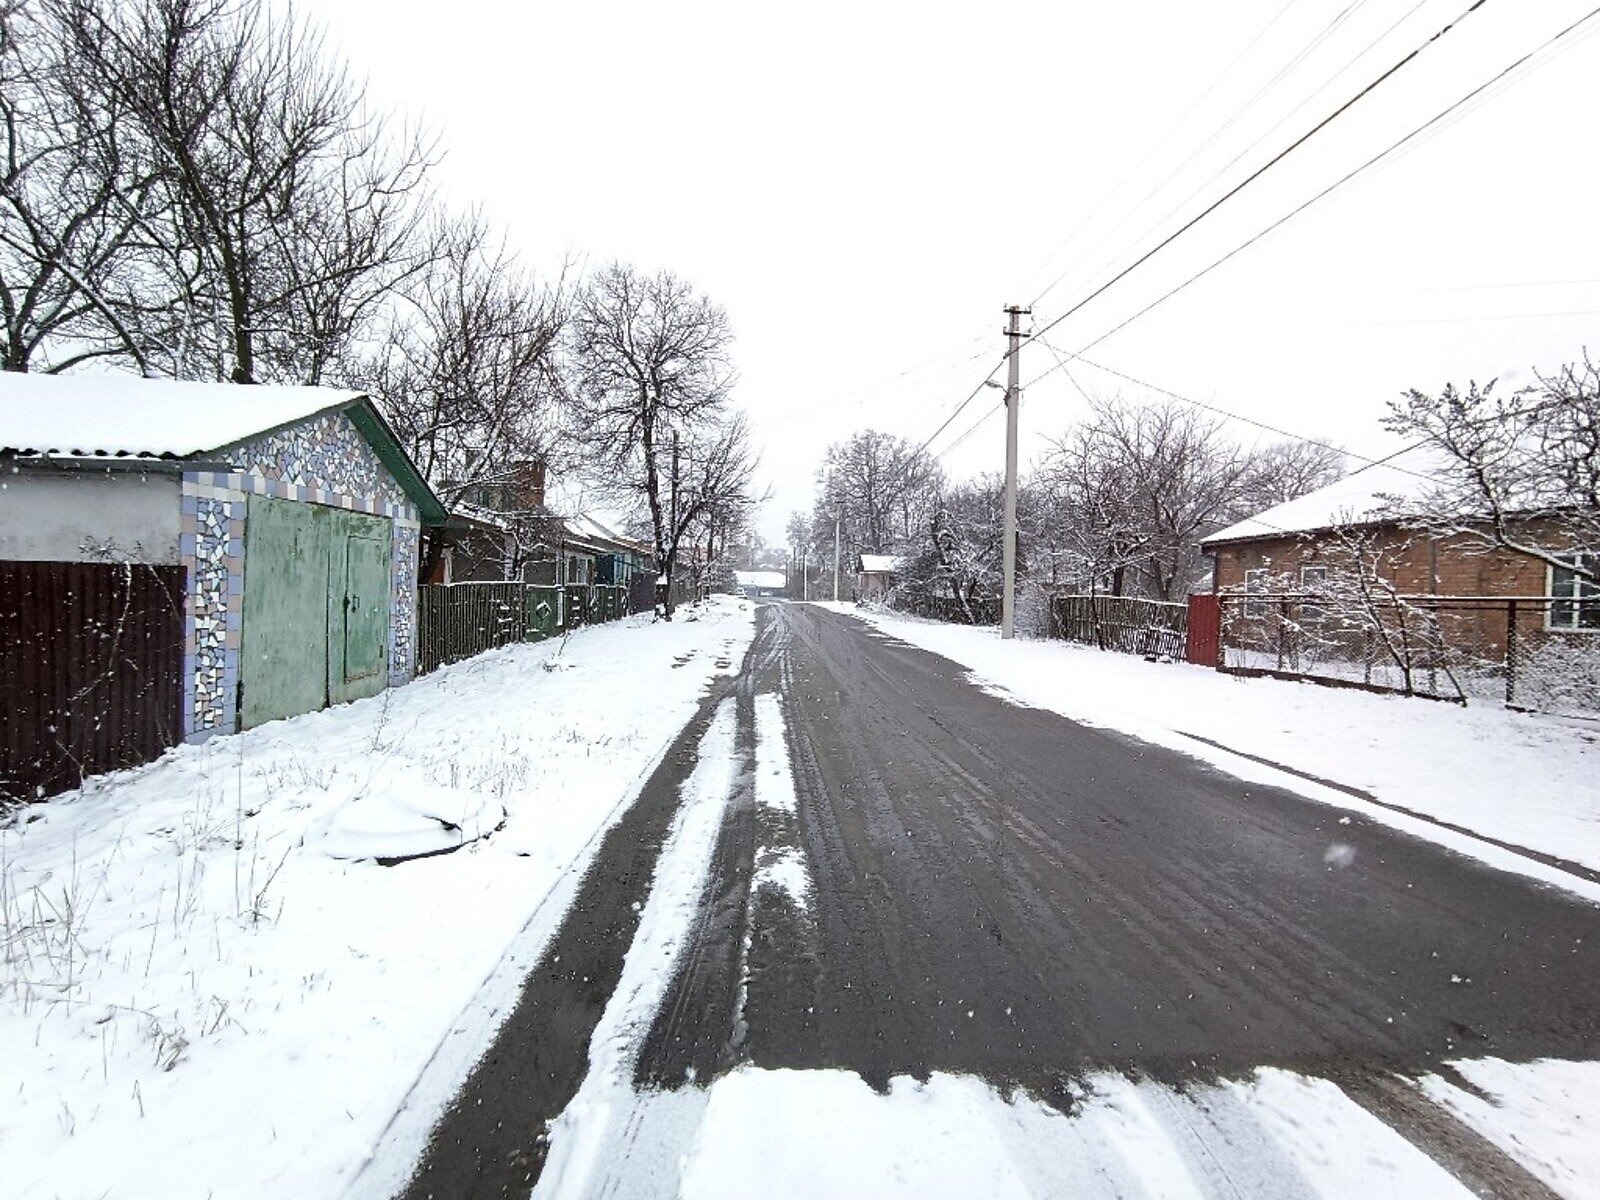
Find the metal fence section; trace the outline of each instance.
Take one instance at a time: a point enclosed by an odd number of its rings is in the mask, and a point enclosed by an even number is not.
[[[1125,653],[1180,660],[1184,658],[1187,623],[1187,605],[1138,598],[1100,595],[1057,595],[1050,598],[1050,632],[1052,637]]]
[[[1220,595],[1221,639],[1218,667],[1230,673],[1264,675],[1458,702],[1489,701],[1524,709],[1575,715],[1600,714],[1600,631],[1552,627],[1550,597],[1459,597],[1380,594],[1359,598],[1257,593]]]
[[[620,586],[553,586],[503,582],[427,585],[419,589],[418,674],[425,674],[442,666],[509,644],[540,640],[628,614],[628,589]]]
[[[53,794],[79,784],[88,775],[150,761],[181,739],[182,670],[184,642],[184,573],[182,567],[129,564],[0,561],[0,749],[0,798],[20,799]]]

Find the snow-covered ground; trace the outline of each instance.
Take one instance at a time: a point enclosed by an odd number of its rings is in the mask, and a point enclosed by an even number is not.
[[[1234,775],[1281,786],[1314,799],[1359,807],[1348,795],[1240,757],[1248,754],[1366,792],[1381,801],[1511,844],[1600,870],[1600,723],[1519,713],[1492,704],[1456,705],[1262,678],[1238,677],[1184,663],[1164,663],[1062,642],[999,638],[998,630],[937,623],[831,601],[820,606],[863,619],[883,634],[932,651],[969,668],[977,683],[1012,700],[1190,754]],[[1373,816],[1494,864],[1570,887],[1575,878],[1437,827],[1367,806]],[[1574,889],[1595,899],[1600,895],[1593,885]]]
[[[375,699],[188,748],[30,811],[31,822],[0,831],[0,1191],[10,1197],[341,1196],[388,1196],[562,915],[601,834],[626,806],[716,675],[735,671],[753,632],[750,605],[725,599],[692,620],[622,622],[555,643],[499,650]],[[620,981],[590,1045],[590,1073],[552,1133],[538,1196],[1265,1196],[1466,1197],[1444,1168],[1327,1081],[1274,1070],[1181,1091],[1113,1075],[1090,1076],[1071,1115],[971,1077],[898,1078],[880,1095],[851,1072],[738,1069],[708,1085],[635,1091],[632,1066],[689,936],[728,801],[745,784],[728,701],[705,732]],[[960,661],[997,694],[1135,735],[1336,804],[1360,801],[1184,737],[1192,733],[1518,844],[1599,866],[1595,730],[1540,718],[1254,680],[1056,644],[1001,643],[992,632],[868,615],[881,632]],[[1427,1094],[1565,1196],[1600,1196],[1600,1064],[1477,1060],[1421,1084]],[[765,829],[753,884],[814,921],[814,883],[802,849],[782,705],[772,692],[755,697],[754,791]],[[436,851],[489,834],[453,852],[384,868],[371,859]],[[1594,900],[1600,888],[1545,868]]]
[[[750,604],[724,597],[669,624],[638,617],[552,642],[497,650],[376,698],[175,751],[149,767],[108,776],[27,812],[0,839],[0,1192],[7,1197],[317,1197],[338,1195],[371,1155],[404,1101],[412,1131],[425,1130],[492,1033],[496,991],[506,1001],[560,918],[596,845],[691,715],[711,678],[737,670],[754,629]],[[460,850],[385,867],[372,860],[441,850],[468,841]]]

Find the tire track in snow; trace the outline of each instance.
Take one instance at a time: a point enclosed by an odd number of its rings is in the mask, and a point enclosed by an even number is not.
[[[693,1119],[700,1093],[690,1090],[674,1105],[646,1112],[633,1102],[632,1077],[645,1037],[665,998],[708,885],[720,830],[742,773],[737,750],[735,700],[723,700],[699,745],[697,765],[683,787],[683,801],[658,858],[646,903],[619,978],[590,1041],[589,1070],[573,1099],[549,1127],[549,1154],[533,1194],[542,1197],[588,1197],[637,1193],[640,1178],[656,1179],[666,1195],[683,1123]],[[652,1166],[643,1172],[629,1159],[637,1153],[649,1157]]]

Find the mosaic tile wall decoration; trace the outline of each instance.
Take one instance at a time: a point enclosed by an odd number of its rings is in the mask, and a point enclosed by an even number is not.
[[[188,571],[190,591],[186,625],[184,735],[190,742],[236,729],[244,571],[244,526],[248,495],[325,505],[390,519],[393,524],[392,588],[388,676],[394,685],[410,680],[414,668],[419,514],[361,434],[343,413],[332,413],[282,430],[228,452],[232,470],[186,472],[183,477],[180,556]]]
[[[243,539],[245,499],[243,493],[202,496],[190,490],[187,475],[181,501],[180,558],[188,568],[190,600],[185,617],[184,711],[186,736],[205,736],[235,728],[243,578]]]
[[[420,533],[420,524],[398,520],[394,523],[392,546],[392,589],[389,650],[389,680],[392,687],[407,683],[414,675],[417,616],[416,610]]]

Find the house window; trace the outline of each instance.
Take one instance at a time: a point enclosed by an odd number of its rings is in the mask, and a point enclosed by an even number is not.
[[[1300,588],[1307,598],[1302,601],[1300,608],[1300,618],[1303,623],[1322,621],[1325,611],[1322,604],[1313,602],[1325,596],[1328,572],[1326,565],[1305,565],[1300,568]]]
[[[1584,551],[1561,557],[1569,565],[1550,568],[1550,594],[1553,599],[1549,613],[1549,629],[1600,630],[1600,579],[1600,551]]]
[[[1268,581],[1268,572],[1265,568],[1246,570],[1245,575],[1245,590],[1247,596],[1265,593]],[[1264,618],[1267,614],[1267,606],[1263,601],[1247,599],[1244,606],[1244,617],[1249,618]]]

